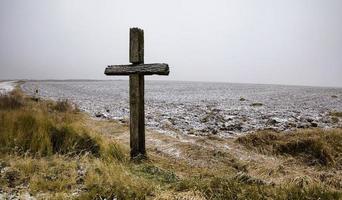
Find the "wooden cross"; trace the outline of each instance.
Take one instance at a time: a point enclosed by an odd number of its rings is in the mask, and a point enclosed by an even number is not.
[[[144,34],[142,29],[136,28],[130,28],[130,38],[129,61],[133,64],[125,65],[112,65],[108,66],[105,70],[105,75],[129,75],[129,85],[130,117],[130,143],[131,153],[130,151],[131,158],[135,158],[139,156],[145,157],[146,152],[145,147],[145,127],[144,104],[144,75],[169,75],[169,69],[168,64],[162,63],[144,64]]]

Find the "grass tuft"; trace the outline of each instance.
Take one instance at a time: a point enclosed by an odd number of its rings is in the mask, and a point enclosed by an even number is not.
[[[250,106],[254,107],[258,107],[263,106],[263,104],[258,102],[250,104]]]
[[[77,132],[70,123],[62,122],[58,123],[58,120],[48,114],[41,111],[34,111],[18,110],[4,113],[0,112],[1,125],[0,132],[0,145],[1,143],[0,151],[4,153],[9,152],[22,154],[27,153],[44,156],[51,155],[55,153],[66,154],[80,154],[88,152],[96,156],[99,156],[99,144],[90,134],[85,131],[81,132]]]
[[[148,165],[142,165],[139,171],[143,173],[141,174],[147,178],[152,179],[164,183],[174,183],[178,181],[179,180],[177,176],[172,172],[165,170],[162,169],[153,165],[150,165],[146,164]]]
[[[153,190],[151,184],[150,184],[142,178],[135,176],[130,175],[130,171],[127,170],[127,167],[113,163],[102,162],[96,159],[88,170],[87,175],[85,179],[85,185],[87,189],[85,193],[80,196],[80,199],[144,199],[148,196],[152,194]]]
[[[60,128],[55,128],[55,127],[50,130],[50,136],[52,145],[52,149],[54,153],[69,154],[81,154],[87,152],[88,152],[98,157],[100,152],[100,147],[97,141],[94,139],[86,132],[77,133],[73,127],[69,126],[64,126]]]
[[[24,104],[23,97],[20,93],[15,90],[11,92],[10,95],[0,95],[0,110],[12,110],[17,109],[23,106]]]
[[[309,130],[300,131],[288,134],[264,131],[240,137],[235,141],[251,149],[253,149],[261,153],[265,154],[288,155],[298,158],[308,164],[313,165],[333,166],[340,167],[342,166],[342,162],[340,156],[342,153],[342,129],[323,130],[317,129],[313,129]]]
[[[303,199],[320,199],[325,200],[336,199],[336,200],[341,198],[341,193],[337,191],[333,191],[326,188],[320,185],[313,185],[306,187],[299,187],[295,184],[291,184],[284,186],[276,186],[263,184],[261,185],[255,182],[246,183],[229,177],[213,177],[209,178],[196,177],[179,182],[176,188],[177,191],[181,191],[192,190],[199,191],[203,194],[206,199],[247,199],[251,200],[266,199],[292,199],[296,200]]]
[[[80,124],[83,116],[74,112],[74,109],[68,101],[61,101],[56,103],[45,101],[36,102],[17,94],[9,94],[2,99],[15,99],[12,102],[21,102],[21,106],[10,110],[0,110],[0,152],[3,153],[27,154],[43,156],[49,156],[53,154],[76,155],[89,153],[96,157],[104,157],[112,159],[119,159],[123,160],[124,155],[118,146],[112,142],[106,142],[95,134],[83,128]],[[56,110],[59,112],[51,112],[51,108]],[[18,105],[15,103],[11,103],[11,105]]]
[[[283,143],[280,143],[278,147],[277,148],[277,153],[282,154],[289,154],[295,156],[301,156],[305,158],[307,163],[311,164],[315,164],[315,162],[320,162],[318,163],[326,166],[330,165],[334,165],[335,163],[331,150],[324,141],[323,141],[319,138],[307,138],[309,139],[294,140]]]
[[[76,110],[79,110],[73,106],[67,99],[61,99],[57,101],[53,107],[53,109],[59,112],[72,112]]]
[[[332,112],[331,111],[330,116],[342,118],[342,112]]]

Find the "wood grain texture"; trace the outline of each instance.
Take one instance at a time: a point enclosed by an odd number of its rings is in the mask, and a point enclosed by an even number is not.
[[[114,65],[108,66],[105,70],[105,74],[108,75],[130,75],[134,74],[149,75],[169,75],[169,68],[168,64],[162,63],[155,63],[153,64],[148,64],[128,65]]]
[[[129,45],[130,45],[129,57],[130,63],[136,64],[140,63],[144,63],[144,33],[142,29],[136,28],[131,28],[130,31],[130,41]]]
[[[144,158],[146,156],[145,139],[145,124],[144,101],[144,75],[169,75],[169,68],[168,64],[162,63],[143,64],[144,62],[144,33],[142,29],[136,28],[131,28],[130,31],[129,57],[130,65],[111,65],[106,68],[104,73],[107,75],[129,75],[129,90],[130,98],[129,96],[130,106],[130,138],[131,158],[134,159]]]
[[[130,138],[131,158],[134,158],[138,156],[145,155],[146,152],[145,147],[145,128],[144,105],[144,76],[139,74],[133,74],[135,75],[130,75],[129,79],[130,107]]]

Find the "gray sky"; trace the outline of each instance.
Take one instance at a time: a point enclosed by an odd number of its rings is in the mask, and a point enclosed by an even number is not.
[[[103,73],[105,67],[110,64],[128,64],[128,47],[129,27],[139,27],[145,30],[145,62],[164,62],[170,65],[171,73],[169,77],[149,77],[149,79],[198,81],[212,81],[254,83],[267,83],[326,86],[342,86],[342,0],[177,0],[127,0],[123,1],[109,0],[0,0],[0,79],[24,78],[31,79],[111,79],[114,77],[105,77]]]

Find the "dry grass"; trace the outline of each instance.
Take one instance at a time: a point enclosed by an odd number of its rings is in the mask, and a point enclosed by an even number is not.
[[[341,169],[342,165],[342,129],[323,130],[321,129],[313,129],[311,130],[304,130],[291,133],[278,133],[265,131],[247,135],[243,137],[239,137],[237,140],[238,143],[242,144],[248,148],[253,149],[261,153],[266,154],[287,155],[291,155],[309,165],[320,165],[334,167]]]
[[[254,183],[247,183],[243,181],[236,180],[232,178],[228,177],[212,177],[210,178],[196,177],[192,179],[184,181],[183,183],[178,185],[180,191],[192,189],[200,192],[207,199],[248,199],[252,200],[265,199],[322,199],[341,199],[341,192],[331,190],[320,185],[312,185],[308,187],[301,187],[295,184],[290,184],[282,186],[262,185]]]
[[[254,107],[258,107],[263,106],[263,104],[258,102],[250,104],[250,106]]]
[[[122,160],[124,155],[118,144],[112,141],[108,141],[97,133],[90,131],[84,126],[83,121],[87,116],[78,112],[77,108],[67,101],[59,101],[55,102],[49,101],[32,101],[31,98],[25,97],[18,89],[0,99],[0,105],[14,105],[11,110],[7,108],[10,106],[0,107],[0,153],[11,153],[24,155],[41,156],[49,156],[56,153],[66,155],[71,155],[90,154],[96,157],[113,158]]]
[[[54,198],[71,199],[70,194],[76,191],[75,198],[88,199],[115,197],[121,199],[127,198],[142,199],[150,193],[151,184],[146,184],[141,178],[134,176],[130,170],[127,154],[115,141],[105,138],[98,133],[89,131],[83,122],[88,117],[78,112],[67,102],[34,101],[27,97],[10,95],[1,99],[3,105],[16,105],[10,101],[24,102],[12,109],[0,108],[0,168],[3,172],[0,177],[1,190],[9,191],[13,188],[29,185],[29,192],[37,196],[41,195],[42,199],[54,197]],[[85,168],[85,174],[79,175],[81,167]]]
[[[119,144],[112,136],[119,136],[127,132],[127,126],[118,127],[109,122],[92,120],[87,116],[79,112],[67,101],[54,102],[50,101],[33,101],[17,92],[16,96],[8,97],[16,100],[4,100],[4,105],[18,104],[10,101],[20,102],[20,105],[7,110],[7,106],[0,108],[0,181],[1,191],[9,193],[14,190],[20,193],[28,192],[39,199],[176,199],[341,199],[341,192],[324,184],[316,182],[303,183],[304,178],[276,185],[272,184],[252,175],[248,166],[232,154],[220,150],[203,148],[211,142],[204,139],[198,141],[194,144],[188,143],[174,146],[186,152],[185,156],[191,161],[176,159],[150,151],[149,159],[138,163],[129,161],[128,147],[123,147],[124,143]],[[274,133],[260,134],[254,134],[237,139],[238,144],[242,144],[253,151],[271,155],[292,156],[304,161],[307,165],[307,159],[316,160],[313,164],[338,169],[341,165],[341,130],[327,132],[319,130],[314,131],[284,135]],[[113,135],[100,134],[107,128]],[[226,140],[215,140],[215,142],[224,144]],[[165,135],[165,143],[169,142]]]
[[[29,153],[29,154],[42,156],[51,155],[55,153],[68,154],[75,154],[90,153],[96,156],[99,156],[100,148],[100,143],[93,135],[77,125],[77,121],[81,119],[81,115],[75,114],[73,109],[69,106],[64,105],[65,110],[60,110],[59,102],[55,103],[47,102],[36,102],[26,99],[22,96],[12,95],[0,99],[1,104],[15,105],[19,105],[17,102],[21,102],[20,106],[16,106],[15,109],[10,109],[4,108],[0,109],[0,151],[3,153],[18,153],[22,154]]]
[[[23,106],[24,103],[22,94],[16,90],[14,90],[14,91],[9,94],[11,95],[0,95],[0,110],[12,110],[17,109]]]
[[[0,183],[3,190],[7,190],[16,186],[21,187],[25,185],[29,185],[28,191],[34,195],[43,199],[50,198],[54,196],[65,196],[60,199],[102,199],[106,198],[129,199],[143,199],[153,193],[153,184],[137,176],[133,175],[128,166],[117,161],[108,162],[101,159],[87,156],[73,157],[64,156],[56,154],[52,156],[39,158],[16,156],[8,156],[2,155],[1,158],[4,172],[0,178]],[[70,194],[77,193],[74,197]]]
[[[145,197],[153,195],[155,185],[142,177],[137,176],[133,174],[128,166],[126,165],[110,162],[104,162],[100,160],[96,160],[87,164],[89,167],[87,175],[84,179],[84,183],[88,191],[84,193],[80,196],[80,199],[88,199],[103,198],[111,199],[115,197],[119,199],[144,199]]]
[[[342,112],[332,112],[331,111],[330,116],[342,118]]]
[[[54,110],[61,112],[79,112],[78,106],[74,105],[66,99],[61,99],[57,101],[53,107]]]

